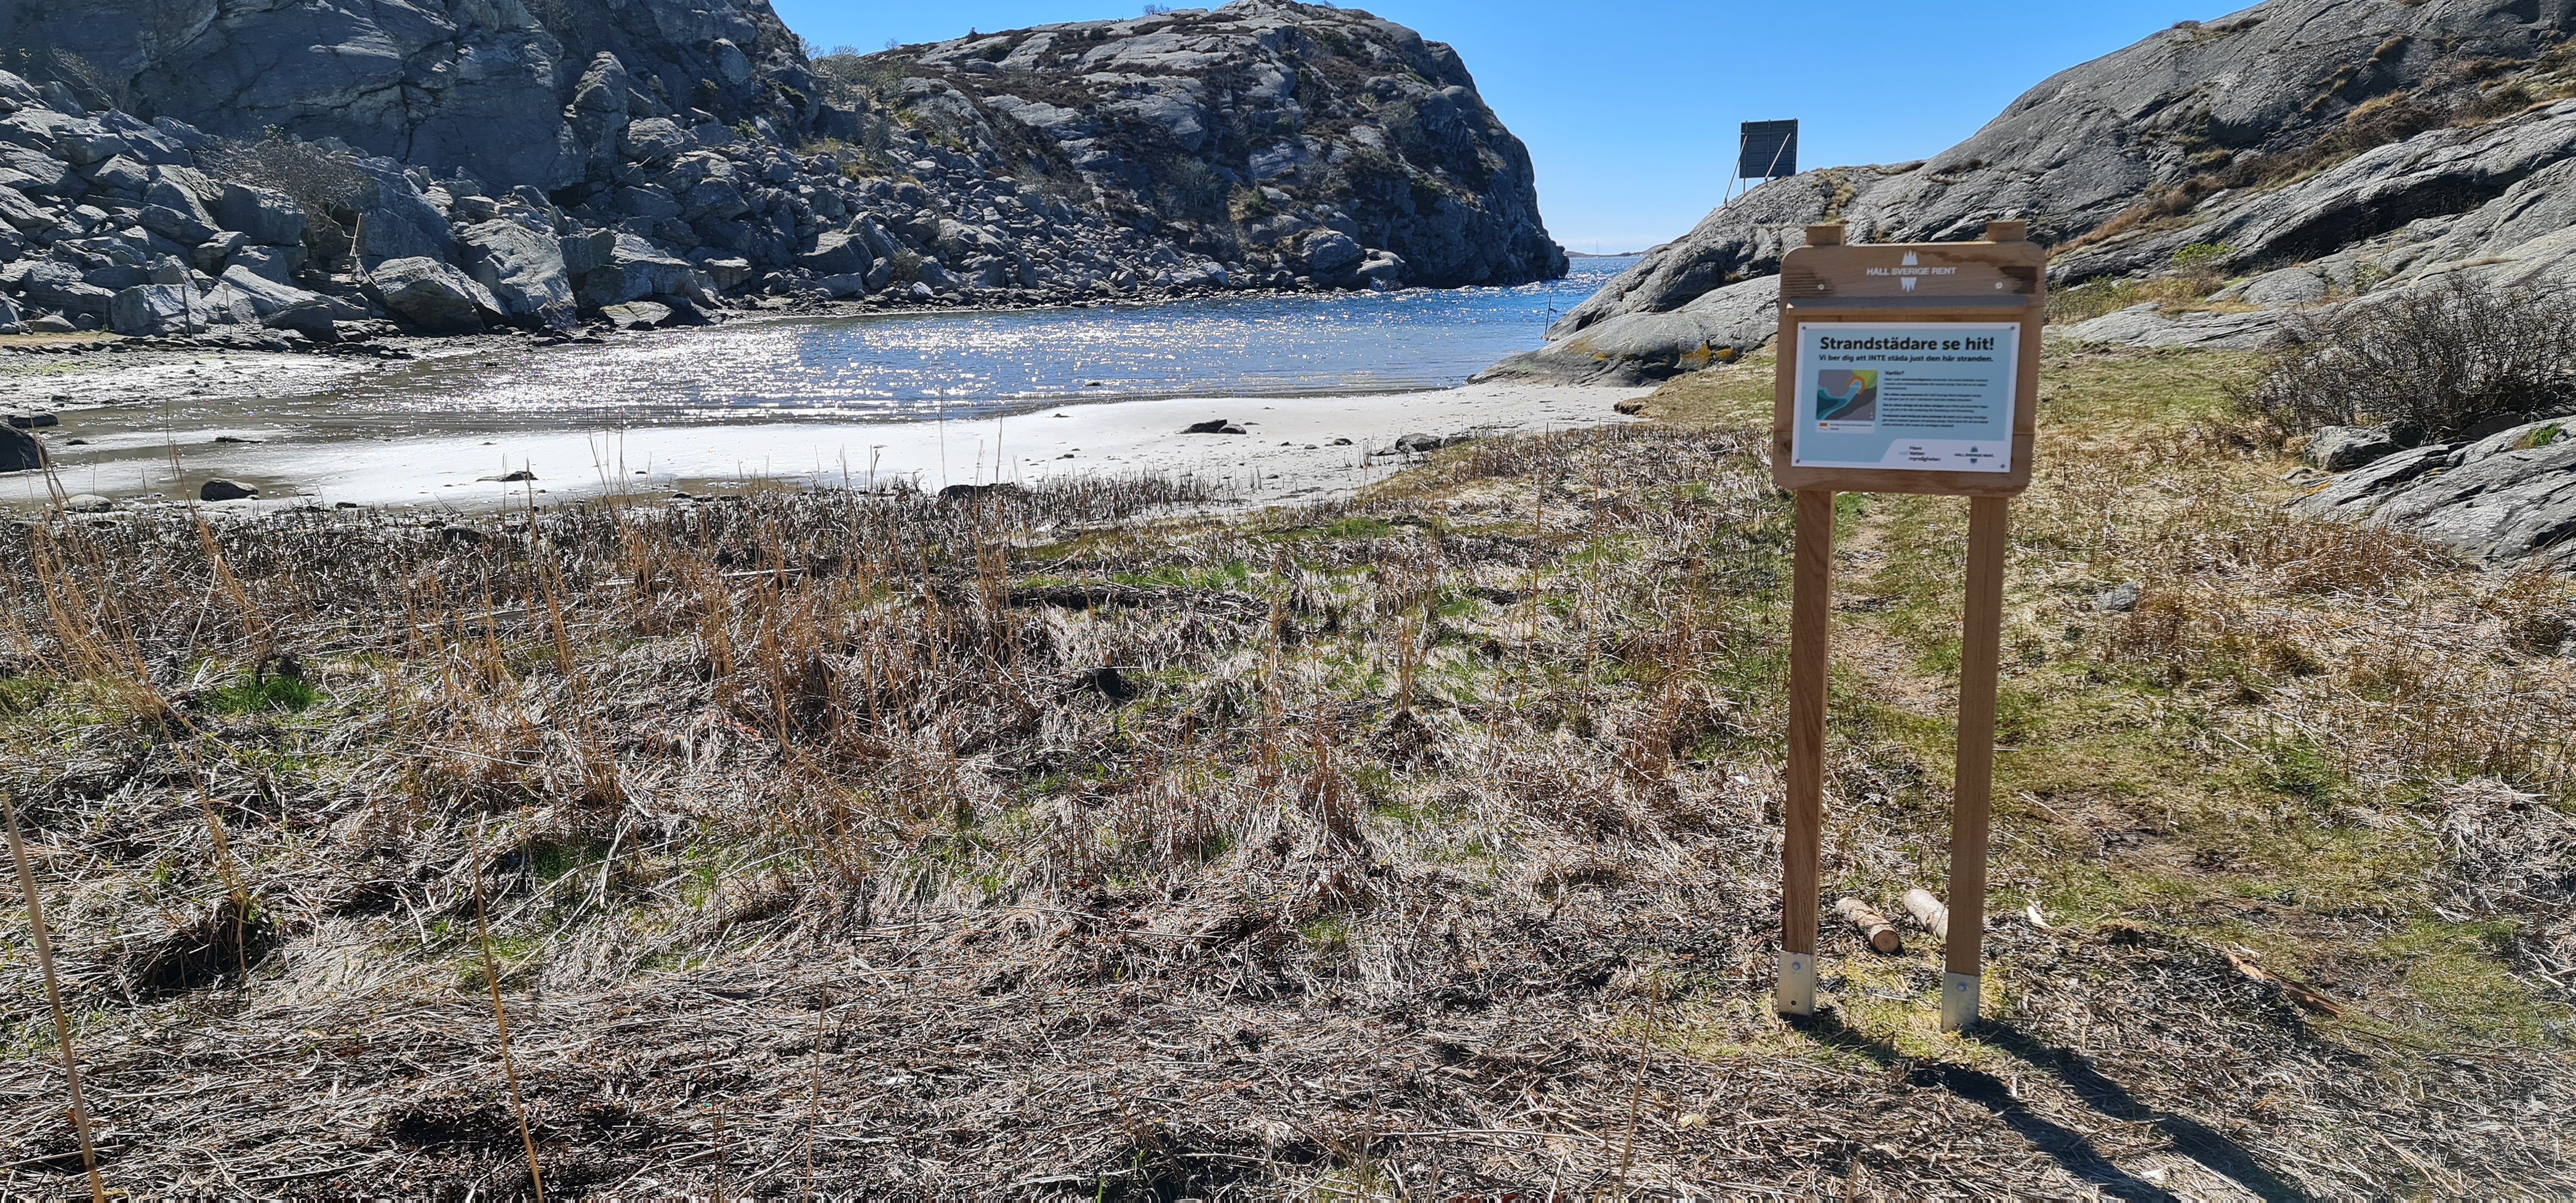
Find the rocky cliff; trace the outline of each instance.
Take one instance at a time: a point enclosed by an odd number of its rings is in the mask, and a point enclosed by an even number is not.
[[[2052,286],[2170,273],[2184,250],[2198,273],[2243,277],[2222,300],[2296,305],[2411,284],[2457,270],[2510,273],[2517,280],[2564,279],[2576,262],[2566,185],[2576,165],[2576,0],[2273,0],[2220,21],[2185,23],[2040,83],[1967,141],[1919,163],[1820,169],[1753,189],[1571,311],[1551,332],[1552,348],[1499,367],[1501,373],[1563,378],[1651,379],[1690,367],[1718,349],[1759,345],[1771,332],[1763,304],[1782,253],[1802,244],[1805,224],[1841,220],[1855,243],[1973,239],[1990,218],[2023,217],[2053,247]],[[2092,333],[2131,340],[2252,345],[2269,327],[2240,315],[2177,323],[2153,314],[2114,315]]]
[[[1361,260],[1377,259],[1404,282],[1433,286],[1514,283],[1563,275],[1567,260],[1541,227],[1530,158],[1480,96],[1454,50],[1366,13],[1264,0],[1242,0],[1211,12],[1174,13],[1118,23],[1052,26],[896,50],[852,64],[851,78],[873,80],[873,95],[907,124],[962,148],[996,170],[1025,172],[1141,229],[1163,231],[1182,246],[1280,281],[1376,273]]]
[[[1024,303],[1251,288],[1345,288],[1516,282],[1563,273],[1565,261],[1540,224],[1527,154],[1483,103],[1453,50],[1364,13],[1271,0],[813,60],[762,0],[108,0],[0,2],[0,329],[28,321],[166,335],[229,326],[325,341],[515,325],[568,327],[585,315],[631,324],[695,320],[753,296],[770,305],[837,296],[881,304]]]

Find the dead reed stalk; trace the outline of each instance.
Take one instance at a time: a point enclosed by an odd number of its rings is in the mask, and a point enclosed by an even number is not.
[[[528,1163],[530,1179],[537,1203],[544,1203],[545,1189],[538,1153],[528,1118],[510,1043],[508,1016],[501,989],[501,974],[492,949],[483,881],[482,826],[479,820],[474,828],[471,866],[477,945],[496,1026],[497,1046],[510,1094],[512,1112],[520,1134]]]
[[[106,1193],[98,1167],[86,1101],[83,1096],[78,1062],[63,1001],[50,938],[34,874],[22,839],[15,804],[6,790],[0,790],[0,817],[5,817],[7,838],[18,879],[28,911],[30,927],[43,979],[57,1042],[65,1070],[70,1115],[73,1120],[88,1183],[94,1202],[105,1203]]]

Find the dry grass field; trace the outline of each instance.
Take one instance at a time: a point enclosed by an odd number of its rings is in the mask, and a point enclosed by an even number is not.
[[[47,519],[0,540],[0,764],[39,875],[108,1184],[140,1193],[526,1195],[532,1151],[548,1195],[1140,1198],[1590,1192],[2174,1197],[2576,1192],[2576,680],[2565,582],[2464,570],[2397,536],[2286,519],[2292,465],[2236,436],[2223,398],[2244,357],[2140,352],[2051,358],[2037,484],[2017,510],[2007,621],[1987,1026],[1937,1031],[1938,944],[1919,929],[1890,957],[1828,920],[1823,1014],[1792,1025],[1766,1011],[1776,917],[1789,502],[1767,484],[1768,362],[1711,370],[1652,397],[1648,424],[1459,446],[1351,503],[1208,518],[1189,484],[1114,480],[965,499],[788,492],[680,506],[603,503],[467,522],[399,512],[308,512],[213,526],[185,516]],[[1942,887],[1964,502],[1846,497],[1838,584],[1825,889],[1891,909],[1906,886]],[[83,1189],[52,1024],[16,893],[0,931],[0,1191],[48,1195]]]

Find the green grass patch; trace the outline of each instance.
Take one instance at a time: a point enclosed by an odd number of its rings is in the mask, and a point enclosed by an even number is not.
[[[325,695],[317,687],[298,679],[281,676],[269,676],[261,679],[240,681],[213,691],[207,695],[207,708],[213,713],[230,716],[260,713],[297,712],[310,708],[323,700]]]

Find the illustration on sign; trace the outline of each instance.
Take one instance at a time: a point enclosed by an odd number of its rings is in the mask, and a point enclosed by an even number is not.
[[[2010,465],[2021,325],[2014,323],[1956,323],[1810,322],[1799,327],[1797,414],[1792,429],[1793,466],[2005,473]]]

